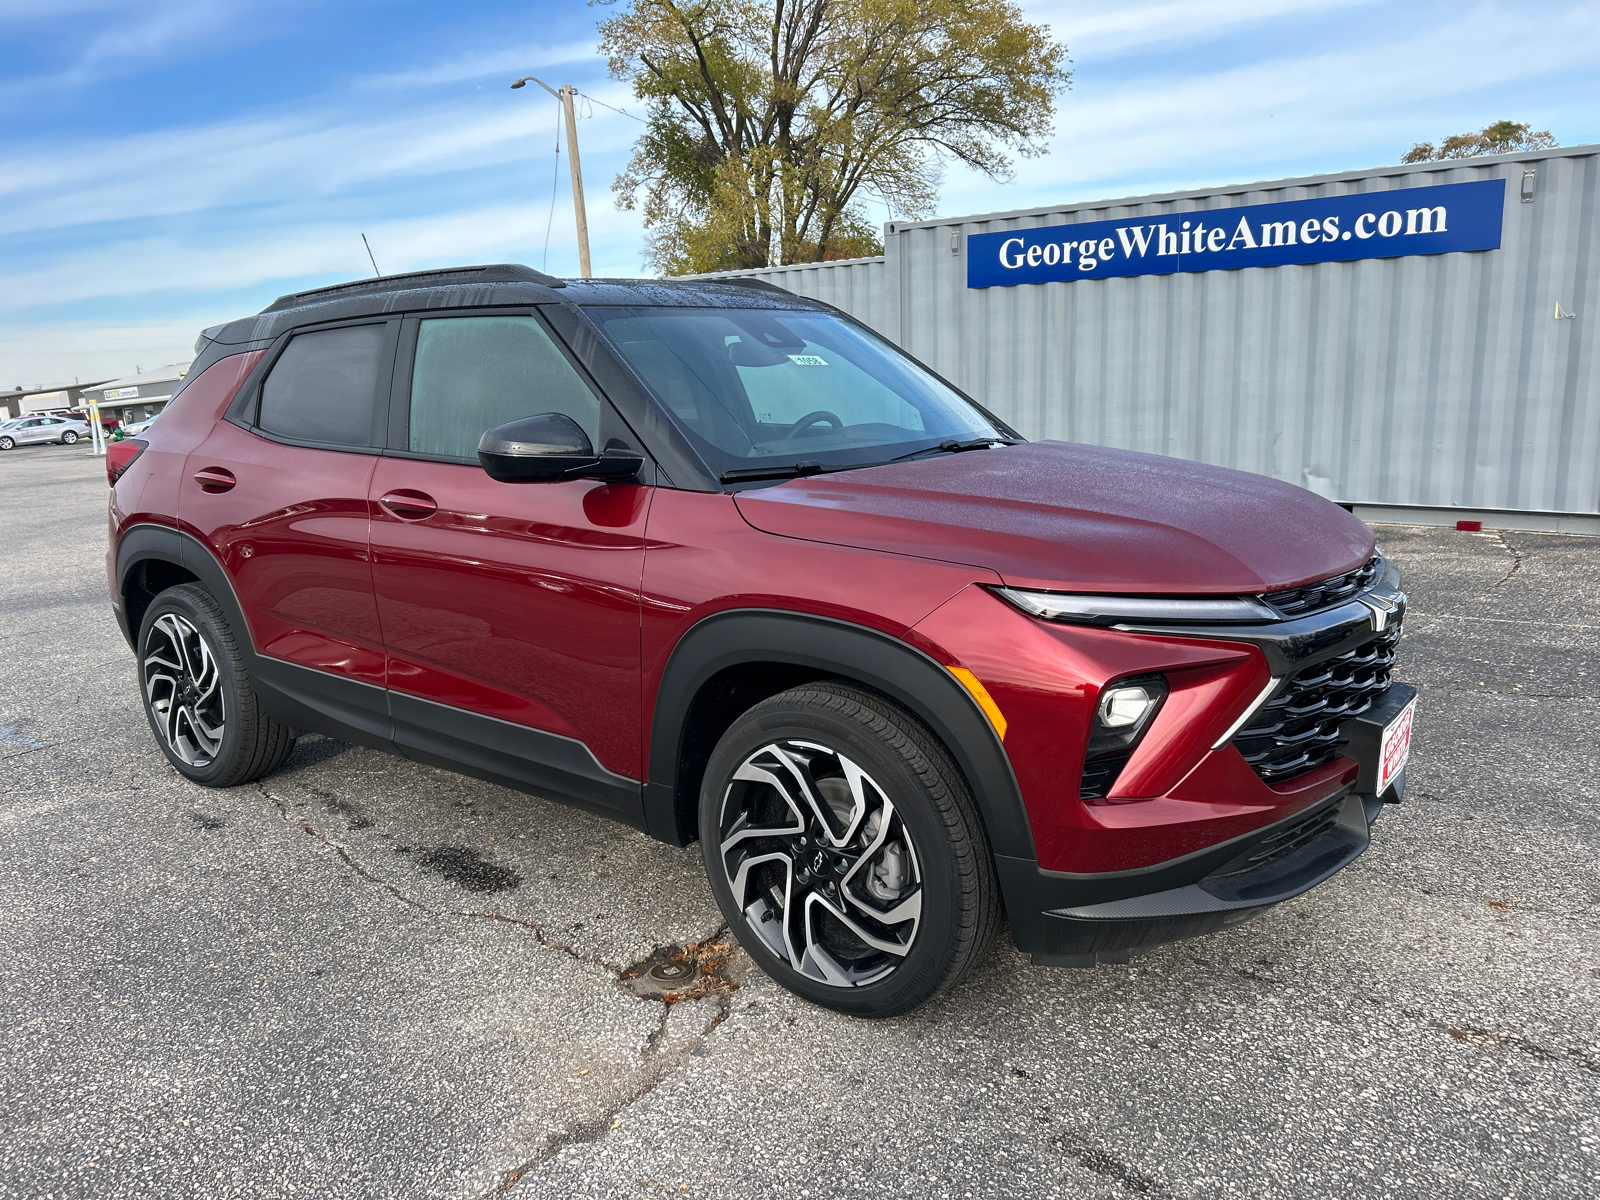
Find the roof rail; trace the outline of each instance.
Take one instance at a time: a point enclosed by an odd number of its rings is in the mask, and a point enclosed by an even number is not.
[[[519,264],[493,264],[439,269],[375,277],[280,296],[261,312],[269,313],[323,300],[340,298],[344,296],[406,290],[419,287],[465,284],[509,282],[531,282],[554,288],[566,287],[563,280]]]
[[[785,295],[796,295],[792,291],[765,280],[746,277],[712,278],[703,278],[704,282],[718,283],[751,288],[779,293]]]

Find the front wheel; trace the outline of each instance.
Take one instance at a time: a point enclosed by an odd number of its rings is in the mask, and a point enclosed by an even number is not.
[[[8,451],[14,448],[16,444],[14,439],[9,436],[0,436],[0,451]]]
[[[230,787],[258,779],[280,766],[294,747],[294,733],[261,711],[236,640],[218,603],[201,584],[184,584],[165,590],[151,603],[142,620],[139,641],[140,680],[146,715],[157,742],[171,764],[188,779],[208,787]]]
[[[64,445],[74,445],[79,439],[79,434],[70,430],[63,433],[61,440]]]
[[[964,780],[943,747],[911,715],[879,695],[841,682],[827,681],[794,688],[748,710],[722,737],[707,766],[700,803],[700,840],[711,886],[729,926],[758,964],[786,988],[817,1004],[861,1016],[890,1016],[909,1010],[954,986],[985,954],[995,935],[1001,909],[988,842]]]

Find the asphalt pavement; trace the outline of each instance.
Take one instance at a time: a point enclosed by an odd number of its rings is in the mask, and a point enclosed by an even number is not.
[[[1331,882],[1245,926],[1091,971],[1034,969],[1007,939],[955,993],[906,1017],[873,1023],[809,1007],[774,985],[727,941],[697,856],[552,803],[316,736],[303,738],[285,768],[256,785],[218,792],[189,785],[159,755],[140,710],[133,661],[106,603],[104,465],[81,447],[0,454],[0,1197],[1158,1197],[1583,1197],[1600,1195],[1600,700],[1600,538],[1386,526],[1377,531],[1412,596],[1399,674],[1422,690],[1406,803],[1385,811],[1366,855]]]

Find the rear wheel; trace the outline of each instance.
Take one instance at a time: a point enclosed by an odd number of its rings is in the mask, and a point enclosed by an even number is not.
[[[163,592],[151,603],[142,620],[139,641],[140,679],[146,714],[159,746],[175,768],[192,781],[209,787],[230,787],[257,779],[280,767],[294,746],[293,733],[261,711],[236,640],[220,607],[204,586],[186,583]]]
[[[64,445],[74,445],[79,439],[79,434],[75,431],[69,430],[63,433],[61,440]]]
[[[889,1016],[909,1010],[954,986],[985,954],[997,929],[1000,907],[991,853],[964,780],[941,745],[908,713],[874,693],[836,681],[794,688],[750,709],[725,733],[708,764],[699,810],[702,851],[714,893],[731,929],[761,967],[786,987],[814,1003],[862,1016]]]

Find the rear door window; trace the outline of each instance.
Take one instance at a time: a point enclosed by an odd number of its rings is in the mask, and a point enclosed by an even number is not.
[[[523,417],[550,412],[564,413],[584,429],[593,447],[600,449],[600,405],[598,399],[534,316],[509,315],[425,318],[419,321],[410,393],[408,450],[424,456],[476,460],[478,444],[485,431]]]
[[[376,444],[381,357],[387,339],[384,323],[305,332],[292,338],[262,384],[258,423],[260,430],[287,438],[324,445],[362,447]]]

